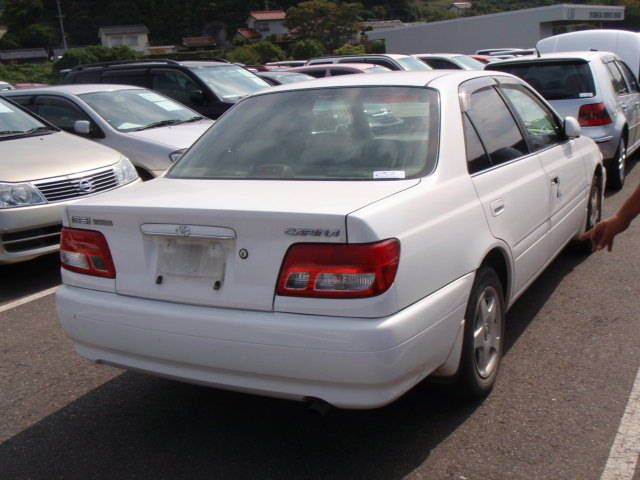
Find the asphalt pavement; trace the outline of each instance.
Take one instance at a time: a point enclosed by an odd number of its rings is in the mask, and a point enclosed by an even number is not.
[[[91,364],[76,355],[57,322],[52,294],[3,311],[2,306],[55,285],[60,281],[55,256],[20,265],[0,267],[0,479],[233,479],[256,478],[434,479],[459,480],[488,479],[600,479],[640,364],[640,294],[640,220],[617,239],[612,253],[600,252],[585,258],[568,249],[559,256],[507,314],[506,352],[495,390],[486,401],[471,404],[460,401],[448,386],[422,384],[388,407],[370,411],[332,411],[323,417],[307,409],[303,404],[215,390]],[[605,213],[612,213],[640,181],[640,166],[632,169],[625,189],[606,198]]]

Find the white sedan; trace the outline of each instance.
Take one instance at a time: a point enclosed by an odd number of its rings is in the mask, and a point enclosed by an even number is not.
[[[498,72],[431,71],[342,76],[279,87],[248,96],[225,114],[162,179],[67,206],[61,248],[64,286],[57,291],[57,305],[62,325],[81,355],[94,361],[215,387],[307,401],[321,400],[343,408],[374,408],[390,403],[429,375],[452,377],[469,397],[486,397],[495,382],[504,345],[505,312],[564,247],[600,217],[605,176],[599,151],[573,118],[560,119],[537,93],[518,78]]]

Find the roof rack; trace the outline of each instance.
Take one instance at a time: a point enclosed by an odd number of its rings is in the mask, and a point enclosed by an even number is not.
[[[157,63],[175,65],[179,65],[179,62],[171,59],[137,59],[135,60],[118,60],[112,61],[100,62],[89,64],[85,64],[74,67],[72,70],[83,70],[88,68],[99,67],[106,67],[129,64],[143,63]]]
[[[121,60],[101,62],[80,65],[73,68],[72,70],[76,71],[88,69],[96,67],[107,67],[131,64],[150,64],[152,63],[157,64],[180,65],[180,62],[172,59],[137,59],[135,60]],[[229,63],[229,61],[221,58],[213,58],[201,61],[214,61],[224,63]]]

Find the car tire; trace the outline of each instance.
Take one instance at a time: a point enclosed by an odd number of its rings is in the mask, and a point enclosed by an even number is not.
[[[621,138],[617,148],[615,157],[610,161],[607,170],[608,185],[611,189],[620,190],[624,185],[626,176],[627,160],[626,155],[627,153],[626,148],[625,139]]]
[[[601,179],[598,175],[594,175],[592,181],[587,208],[587,213],[585,223],[585,231],[587,231],[594,227],[602,218],[602,184]],[[591,241],[589,240],[576,240],[574,243],[577,251],[582,254],[588,255],[593,252]]]
[[[458,373],[457,389],[464,398],[471,400],[476,400],[484,398],[490,393],[496,380],[503,351],[505,323],[505,313],[503,287],[495,270],[487,266],[482,266],[477,272],[470,296],[465,315],[465,322],[463,344],[460,366]]]

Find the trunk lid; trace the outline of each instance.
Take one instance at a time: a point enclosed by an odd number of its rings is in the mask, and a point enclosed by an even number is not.
[[[301,242],[347,242],[346,217],[350,212],[417,184],[420,180],[350,182],[294,181],[195,180],[160,178],[150,182],[71,205],[67,210],[71,227],[97,228],[106,236],[116,267],[116,292],[123,295],[200,305],[272,311],[276,284],[283,258],[290,245]],[[92,223],[91,227],[82,226],[79,222]]]

